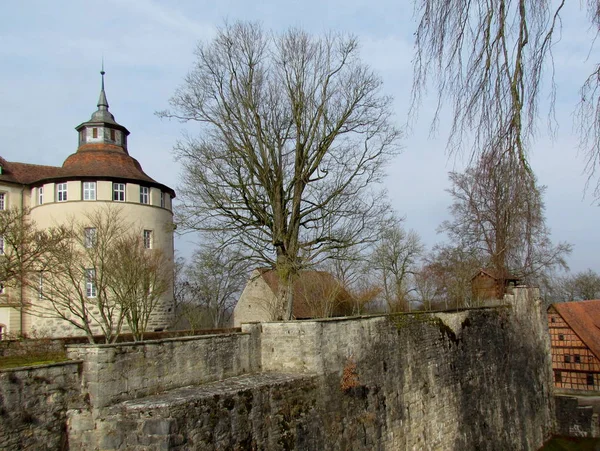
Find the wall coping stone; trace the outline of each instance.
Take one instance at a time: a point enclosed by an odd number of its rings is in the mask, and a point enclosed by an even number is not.
[[[32,370],[45,368],[56,367],[71,365],[78,365],[84,362],[83,360],[67,360],[65,361],[45,364],[33,365],[12,368],[0,369],[0,373],[5,373],[23,371],[28,371]]]
[[[264,321],[260,322],[256,321],[241,323],[244,324],[299,324],[316,323],[339,322],[351,321],[365,319],[388,318],[392,318],[397,316],[416,315],[427,315],[448,314],[452,314],[472,311],[487,310],[494,310],[511,308],[512,304],[507,303],[490,306],[481,306],[461,308],[446,310],[416,311],[408,312],[386,313],[337,317],[326,318],[304,319],[289,321]]]
[[[104,343],[90,344],[81,344],[67,345],[65,349],[92,349],[99,348],[103,349],[108,348],[130,347],[148,345],[158,345],[164,343],[180,342],[193,341],[205,339],[213,339],[216,337],[225,337],[249,335],[251,334],[248,332],[236,332],[232,333],[222,334],[198,335],[181,337],[176,337],[153,340],[146,340],[134,342],[130,342],[112,343],[108,344]]]

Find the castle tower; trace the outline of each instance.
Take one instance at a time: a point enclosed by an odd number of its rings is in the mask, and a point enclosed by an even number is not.
[[[61,167],[41,166],[1,160],[4,172],[0,177],[0,195],[3,190],[3,181],[8,186],[13,182],[26,188],[21,190],[22,198],[16,199],[18,192],[9,193],[8,197],[14,205],[20,203],[31,208],[30,216],[40,229],[83,220],[107,205],[117,206],[123,217],[143,233],[144,247],[159,249],[172,261],[174,256],[172,199],[176,196],[174,190],[149,177],[143,170],[139,162],[129,155],[127,144],[128,129],[116,122],[110,110],[105,90],[104,74],[102,69],[102,82],[97,108],[89,120],[77,126],[78,146],[76,152],[68,156]],[[25,310],[20,319],[20,325],[4,326],[4,332],[23,333],[27,334],[32,331],[45,335],[54,336],[82,335],[81,331],[64,321],[28,314]],[[148,331],[165,329],[173,322],[173,292],[170,288],[162,298],[148,326]],[[29,294],[28,302],[36,303],[35,294]]]

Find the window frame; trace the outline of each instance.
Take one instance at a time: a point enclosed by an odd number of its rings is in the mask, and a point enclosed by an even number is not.
[[[126,184],[124,183],[113,182],[113,201],[120,202],[125,202],[126,198]]]
[[[143,204],[149,204],[150,198],[150,189],[149,187],[140,185],[140,203]]]
[[[89,269],[85,269],[86,297],[89,298],[97,298],[97,289],[95,281],[96,274],[95,273],[95,269],[91,268]]]
[[[153,241],[153,231],[149,229],[144,229],[142,238],[143,244],[144,249],[152,249]]]
[[[94,181],[86,181],[82,182],[82,199],[85,201],[94,201],[98,198],[96,198],[97,188],[97,183]]]
[[[0,236],[0,255],[5,255],[5,244],[4,237],[2,236]]]
[[[67,182],[56,183],[56,196],[57,202],[66,202],[68,199],[68,187]]]
[[[165,199],[165,192],[161,191],[160,194],[160,204],[161,208],[165,208],[166,204]]]
[[[83,239],[84,248],[89,249],[90,249],[96,246],[97,242],[97,228],[95,227],[87,227],[85,228],[84,229],[84,241]]]
[[[6,192],[0,192],[0,211],[2,211],[6,210],[6,203],[7,197]]]
[[[571,355],[567,354],[564,354],[564,363],[571,363]]]
[[[594,373],[587,373],[586,376],[586,382],[587,386],[592,386],[592,388],[595,384],[595,382]]]
[[[38,205],[42,205],[43,204],[44,190],[44,186],[41,186],[37,188],[38,200]]]

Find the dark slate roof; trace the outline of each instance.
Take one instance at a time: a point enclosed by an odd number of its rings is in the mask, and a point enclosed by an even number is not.
[[[333,275],[325,271],[305,270],[300,272],[299,276],[294,283],[294,293],[293,316],[298,319],[315,317],[313,311],[317,308],[315,303],[320,301],[325,297],[333,295],[335,296],[334,308],[332,314],[336,316],[347,314],[351,303],[352,297]],[[275,295],[278,293],[279,279],[275,270],[270,268],[258,268],[261,276]]]
[[[556,303],[551,305],[564,320],[590,349],[594,353],[596,357],[600,359],[600,300],[587,300],[585,301],[577,301],[560,303]]]

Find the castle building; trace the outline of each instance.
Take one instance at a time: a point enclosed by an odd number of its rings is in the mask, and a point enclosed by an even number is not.
[[[174,190],[154,180],[145,173],[137,160],[130,156],[127,143],[129,132],[124,126],[116,122],[110,111],[104,87],[104,71],[102,71],[102,84],[97,109],[88,121],[82,123],[75,128],[78,133],[78,147],[76,152],[68,156],[61,167],[11,162],[0,157],[0,210],[6,210],[10,208],[29,209],[31,218],[40,229],[56,226],[78,218],[82,219],[106,205],[117,205],[125,218],[138,226],[143,233],[144,247],[161,250],[171,262],[174,254],[172,200],[175,196]],[[81,331],[63,321],[32,314],[26,304],[38,302],[35,290],[24,288],[5,288],[0,288],[0,336],[27,335],[33,331],[45,336],[63,336],[82,335]],[[173,318],[173,290],[169,289],[160,300],[159,307],[149,322],[149,330],[159,330],[169,326]]]

